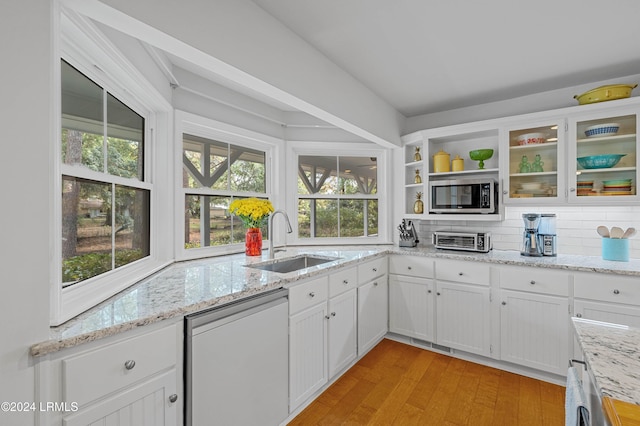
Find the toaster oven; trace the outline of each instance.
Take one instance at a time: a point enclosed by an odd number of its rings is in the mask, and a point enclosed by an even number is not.
[[[491,234],[487,232],[481,232],[477,233],[467,232],[441,231],[434,231],[432,237],[432,243],[436,248],[441,249],[468,251],[487,253],[492,249]]]

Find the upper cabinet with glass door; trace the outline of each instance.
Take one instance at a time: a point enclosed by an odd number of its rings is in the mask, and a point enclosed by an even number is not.
[[[503,194],[505,203],[532,204],[550,203],[557,202],[559,193],[564,198],[563,178],[564,174],[564,120],[548,120],[543,122],[530,123],[520,126],[509,127],[505,133],[508,139],[508,154],[503,165],[505,172]]]
[[[586,203],[602,203],[603,201],[620,203],[637,201],[638,164],[637,151],[637,142],[638,114],[627,109],[623,111],[613,110],[574,118],[569,121],[569,138],[573,143],[569,147],[569,200],[573,202]]]

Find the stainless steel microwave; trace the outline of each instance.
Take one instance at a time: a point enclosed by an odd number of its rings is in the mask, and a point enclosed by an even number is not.
[[[497,204],[498,202],[498,185],[496,181],[491,179],[462,179],[458,180],[429,181],[429,213],[436,213],[495,214],[498,212]]]

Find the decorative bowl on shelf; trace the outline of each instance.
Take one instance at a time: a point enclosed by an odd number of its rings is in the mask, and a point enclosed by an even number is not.
[[[598,155],[588,156],[577,158],[578,164],[585,169],[593,169],[610,168],[615,166],[619,162],[622,157],[626,156],[626,154],[607,154],[605,155]]]
[[[580,95],[575,95],[574,97],[578,102],[581,105],[606,101],[630,97],[632,90],[639,85],[635,84],[631,85],[623,84],[619,84],[615,85],[607,85],[598,87],[588,91]]]
[[[586,137],[597,137],[612,136],[616,134],[620,128],[620,124],[616,123],[604,123],[606,124],[601,124],[588,127],[585,129],[585,133]]]
[[[546,142],[546,135],[543,133],[529,133],[518,136],[516,140],[519,145],[541,144]]]
[[[490,159],[493,155],[494,149],[479,149],[477,150],[473,150],[469,152],[470,159],[475,161],[479,161],[478,169],[484,169],[484,161]]]

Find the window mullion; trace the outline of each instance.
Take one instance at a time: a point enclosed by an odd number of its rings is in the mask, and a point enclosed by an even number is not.
[[[115,269],[116,244],[116,186],[114,182],[111,185],[111,242],[112,246],[111,253],[112,251],[111,266],[111,270]]]
[[[108,95],[107,90],[103,89],[103,150],[103,171],[106,175],[108,172],[108,141],[107,143],[108,137],[108,118],[107,105]]]

